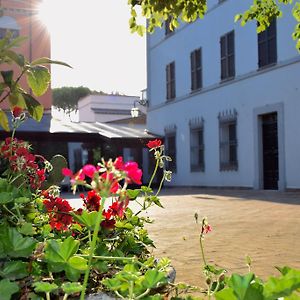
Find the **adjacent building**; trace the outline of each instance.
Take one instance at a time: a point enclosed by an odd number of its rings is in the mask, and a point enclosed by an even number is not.
[[[8,31],[12,32],[14,37],[21,36],[25,36],[29,38],[17,50],[24,55],[27,60],[32,61],[35,59],[42,57],[50,57],[50,36],[46,28],[38,17],[38,7],[41,1],[42,0],[0,0],[0,39],[3,38]],[[52,101],[51,88],[42,96],[38,99],[43,105],[50,122],[50,112]],[[24,88],[27,88],[26,80],[22,77],[21,83]],[[1,108],[8,109],[8,106],[1,105]],[[15,67],[15,77],[19,73]]]
[[[281,190],[300,188],[300,90],[299,84],[300,72],[300,56],[291,37],[296,22],[292,17],[288,9],[284,8],[284,17],[273,21],[270,28],[257,35],[255,22],[250,23],[243,27],[233,21],[234,16],[248,8],[251,1],[213,0],[208,3],[208,12],[204,19],[188,24],[183,24],[173,32],[166,26],[147,36],[147,57],[148,71],[147,94],[149,105],[147,120],[148,130],[165,137],[166,151],[174,159],[168,166],[174,172],[171,185],[184,186],[228,187]]]

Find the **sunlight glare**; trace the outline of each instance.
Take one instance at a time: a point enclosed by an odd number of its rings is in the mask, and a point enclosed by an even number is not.
[[[59,21],[61,14],[62,8],[58,0],[42,0],[39,5],[37,9],[38,11],[38,17],[41,21],[47,28],[50,33],[52,33],[56,30],[57,30],[60,25],[61,27],[61,23]]]

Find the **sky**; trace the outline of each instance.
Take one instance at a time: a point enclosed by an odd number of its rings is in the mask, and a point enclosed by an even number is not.
[[[85,86],[91,89],[108,93],[115,92],[122,94],[141,96],[140,91],[146,87],[146,38],[130,33],[128,22],[130,15],[130,10],[126,0],[44,0],[40,10],[40,17],[48,28],[51,36],[51,59],[60,60],[72,65],[73,69],[66,68],[61,66],[52,66],[52,87],[71,86]]]

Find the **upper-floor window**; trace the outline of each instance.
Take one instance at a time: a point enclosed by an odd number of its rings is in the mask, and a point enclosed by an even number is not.
[[[165,21],[164,25],[165,23],[165,36],[167,36],[173,33],[174,32],[174,28],[172,31],[170,27],[171,22],[171,18],[170,17]]]
[[[15,38],[19,36],[20,27],[17,22],[13,17],[7,16],[1,16],[0,19],[0,39],[3,39],[9,31],[11,35],[11,38]]]
[[[195,50],[190,54],[191,68],[191,90],[194,91],[199,89],[202,88],[202,52],[201,48]]]
[[[176,96],[175,76],[175,63],[174,61],[172,62],[166,66],[166,98],[167,100],[174,99]]]
[[[274,19],[266,30],[258,34],[258,64],[259,68],[272,64],[277,62],[277,56],[276,25],[276,19]]]
[[[233,170],[237,171],[238,167],[237,146],[238,146],[237,139],[237,114],[235,110],[233,113],[219,114],[219,134],[220,156],[220,171]]]
[[[19,30],[12,29],[0,28],[0,39],[3,39],[7,34],[9,31],[11,34],[11,38],[15,38],[19,36]]]
[[[221,80],[222,80],[235,77],[235,63],[234,42],[234,31],[231,31],[220,38],[221,61]]]

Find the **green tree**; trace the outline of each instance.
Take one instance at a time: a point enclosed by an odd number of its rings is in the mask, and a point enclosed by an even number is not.
[[[79,99],[91,94],[104,94],[106,93],[95,91],[93,91],[86,87],[81,86],[79,87],[66,87],[56,88],[52,89],[53,95],[53,104],[56,108],[64,110],[67,114],[69,114],[73,111],[77,111],[78,107],[78,103]]]
[[[147,19],[147,28],[148,32],[153,32],[156,27],[161,27],[164,21],[168,19],[170,20],[169,26],[171,30],[179,26],[179,21],[188,22],[193,22],[199,18],[203,18],[207,10],[207,0],[128,0],[131,12],[131,17],[129,21],[129,25],[132,32],[136,32],[140,35],[144,34],[146,30],[143,25],[138,24],[137,19],[139,15]],[[259,32],[265,30],[270,24],[273,18],[277,18],[282,16],[281,6],[288,5],[292,6],[292,13],[297,22],[297,24],[292,35],[293,39],[296,40],[296,47],[300,53],[300,1],[294,0],[253,0],[253,2],[249,9],[236,16],[232,16],[233,20],[240,21],[242,26],[252,20],[258,23],[257,31]]]

